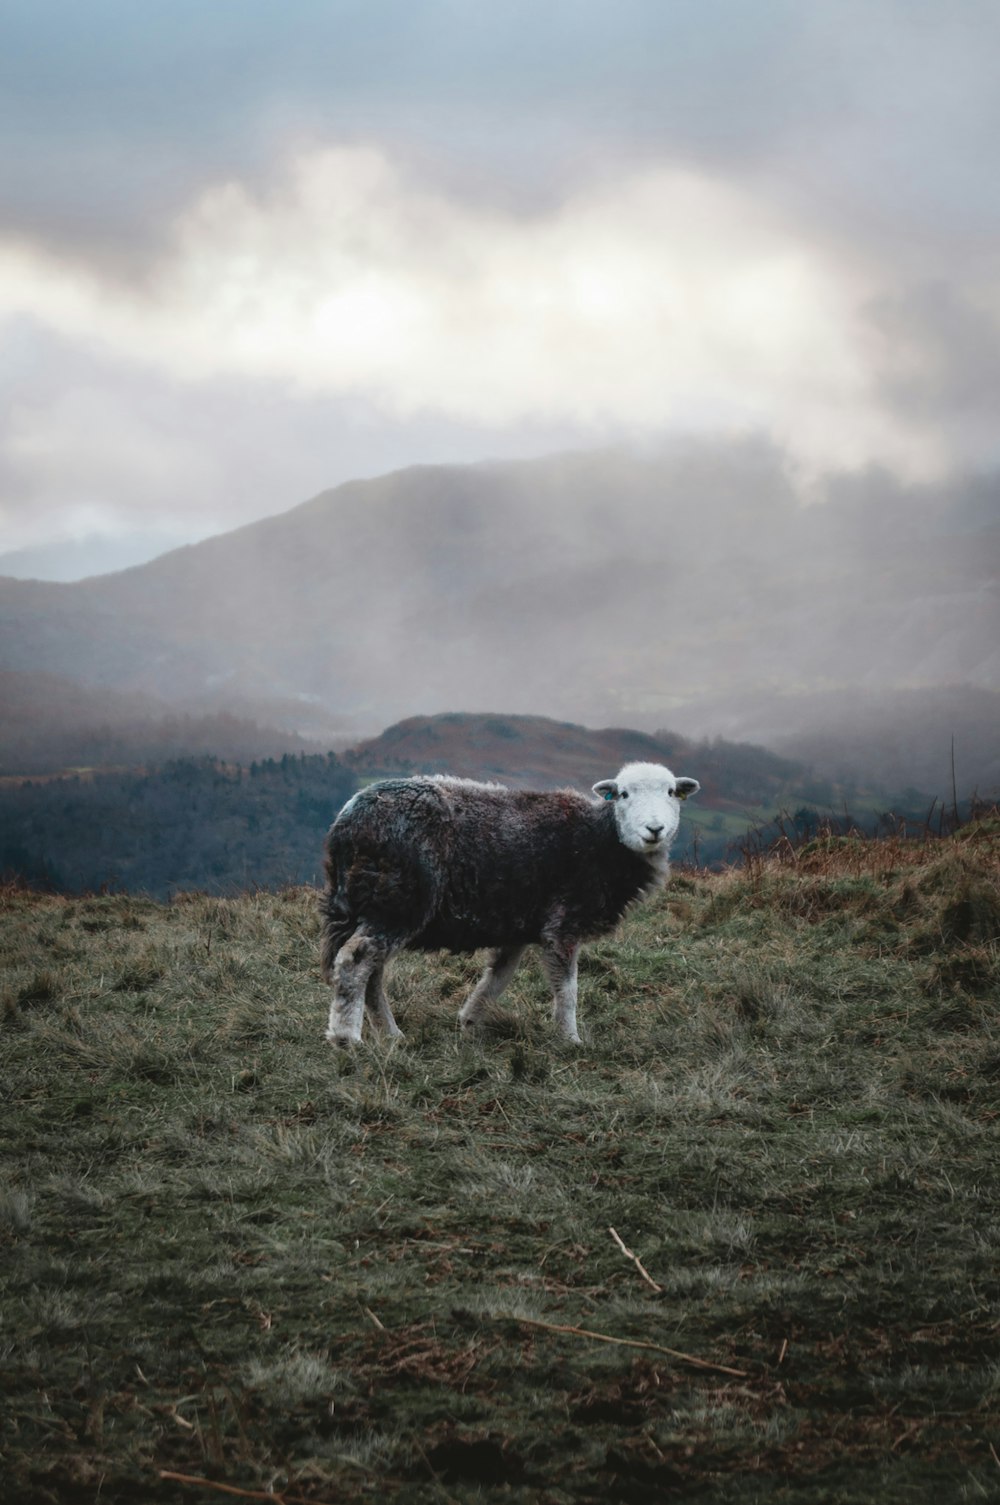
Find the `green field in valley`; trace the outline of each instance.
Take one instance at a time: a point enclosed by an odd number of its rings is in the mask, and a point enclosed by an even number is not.
[[[458,1038],[455,1010],[478,970],[474,958],[404,956],[388,980],[406,1041],[338,1054],[323,1042],[327,997],[317,973],[317,896],[306,888],[227,899],[60,898],[7,891],[0,926],[4,973],[0,1033],[0,1426],[5,1498],[19,1502],[347,1501],[974,1501],[1000,1498],[1000,826],[985,821],[926,844],[834,839],[739,872],[680,874],[611,938],[588,948],[581,970],[582,1049],[553,1041],[541,971],[526,964],[482,1040]]]

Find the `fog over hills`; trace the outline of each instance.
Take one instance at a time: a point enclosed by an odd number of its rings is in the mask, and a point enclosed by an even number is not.
[[[745,737],[822,756],[827,726],[835,728],[849,755],[854,713],[862,761],[900,713],[911,741],[921,719],[958,740],[968,784],[986,785],[999,729],[1000,480],[993,474],[935,486],[905,487],[884,471],[798,482],[776,446],[751,439],[740,443],[687,442],[656,453],[576,453],[517,463],[415,468],[327,491],[292,510],[115,574],[69,584],[0,580],[0,665],[24,673],[42,671],[121,691],[143,690],[177,706],[240,710],[291,730],[372,733],[407,715],[498,708],[599,724]],[[900,782],[927,786],[904,750],[896,763]]]
[[[201,755],[244,765],[256,760],[302,752],[315,754],[326,750],[325,744],[275,726],[263,726],[232,708],[219,710],[182,710],[142,691],[122,691],[82,684],[63,676],[38,671],[26,674],[0,668],[0,778],[52,774],[81,769],[133,768],[159,765],[175,757]],[[277,717],[281,706],[271,707]]]

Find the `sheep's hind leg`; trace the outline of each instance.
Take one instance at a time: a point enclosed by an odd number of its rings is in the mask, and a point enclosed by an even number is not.
[[[378,1030],[390,1038],[404,1038],[404,1033],[397,1025],[383,987],[384,961],[380,961],[373,969],[367,981],[365,992],[365,1005],[368,1016]]]
[[[577,1028],[577,991],[579,944],[566,941],[547,941],[543,944],[542,953],[543,963],[553,991],[553,1015],[557,1030],[569,1043],[581,1043]]]
[[[493,950],[488,964],[481,978],[461,1009],[458,1018],[463,1030],[470,1030],[482,1022],[483,1015],[500,995],[511,979],[524,950],[522,944]]]
[[[367,988],[372,975],[380,972],[385,960],[385,950],[370,936],[359,930],[337,951],[332,970],[333,994],[326,1037],[329,1042],[339,1045],[349,1045],[360,1041]]]

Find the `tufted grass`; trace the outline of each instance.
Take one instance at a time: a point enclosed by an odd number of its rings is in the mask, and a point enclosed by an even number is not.
[[[234,899],[48,898],[8,892],[0,919],[0,1355],[3,1472],[17,1501],[203,1502],[267,1492],[295,1501],[985,1500],[1000,1495],[1000,1020],[1000,830],[986,822],[925,848],[837,839],[738,873],[679,876],[612,938],[589,947],[581,968],[582,1050],[553,1042],[541,969],[523,966],[483,1041],[461,1041],[453,1018],[479,967],[473,957],[401,957],[389,985],[407,1041],[338,1055],[323,1043],[327,996],[318,978],[316,896],[304,890]],[[551,1328],[572,1327],[656,1348],[611,1343]],[[660,1351],[673,1348],[717,1367],[703,1368]],[[649,1275],[621,1253],[612,1226]]]

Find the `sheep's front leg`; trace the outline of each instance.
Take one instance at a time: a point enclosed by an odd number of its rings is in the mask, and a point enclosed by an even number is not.
[[[403,1032],[397,1025],[383,987],[384,962],[379,961],[373,969],[367,981],[365,993],[365,1005],[368,1016],[376,1027],[384,1034],[391,1038],[403,1038]]]
[[[339,1045],[349,1045],[360,1041],[367,988],[373,974],[380,974],[385,958],[384,951],[373,938],[359,930],[337,951],[332,970],[333,995],[326,1038],[329,1042]]]
[[[524,950],[523,945],[513,945],[492,951],[487,967],[475,988],[459,1012],[459,1022],[463,1029],[471,1029],[480,1023],[483,1015],[500,995],[511,979]]]
[[[562,940],[545,940],[542,949],[543,963],[553,991],[553,1011],[556,1028],[565,1039],[572,1043],[581,1043],[576,1020],[577,1000],[579,943]]]

